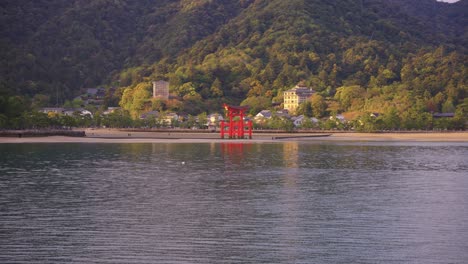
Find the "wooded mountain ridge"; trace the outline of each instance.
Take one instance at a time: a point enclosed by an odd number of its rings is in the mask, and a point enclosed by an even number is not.
[[[255,111],[282,102],[282,92],[301,81],[335,103],[328,101],[331,111],[382,111],[391,106],[401,112],[417,104],[426,111],[453,110],[467,104],[465,99],[467,90],[466,49],[468,42],[467,0],[462,0],[452,5],[431,0],[350,0],[332,1],[310,0],[141,0],[137,1],[125,0],[5,0],[0,3],[0,91],[2,96],[20,95],[32,99],[39,94],[45,95],[49,105],[61,103],[78,95],[80,89],[102,85],[120,87],[121,105],[135,116],[149,108],[169,109],[195,113],[219,108],[223,102],[252,105]],[[165,103],[149,101],[149,82],[158,79],[170,80],[171,90],[181,100]]]

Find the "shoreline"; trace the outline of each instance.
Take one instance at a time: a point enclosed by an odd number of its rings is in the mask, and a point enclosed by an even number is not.
[[[280,142],[296,141],[305,142],[344,142],[348,141],[353,142],[457,142],[468,143],[468,132],[414,132],[392,133],[362,133],[348,132],[298,133],[254,133],[252,139],[221,139],[219,133],[209,132],[204,133],[196,132],[177,132],[173,131],[161,132],[155,132],[127,131],[111,129],[84,129],[86,136],[82,137],[56,136],[22,137],[0,137],[0,144],[7,143],[247,143]]]

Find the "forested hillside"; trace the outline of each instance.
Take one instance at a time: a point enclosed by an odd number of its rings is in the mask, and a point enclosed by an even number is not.
[[[339,1],[303,0],[177,0],[141,1],[118,0],[53,0],[47,1],[5,0],[0,3],[0,72],[1,110],[10,109],[19,100],[27,102],[41,96],[48,105],[61,104],[77,95],[80,89],[99,85],[119,87],[117,96],[123,96],[120,104],[135,117],[143,112],[155,109],[181,111],[193,114],[218,109],[223,102],[249,104],[252,112],[282,103],[282,92],[301,81],[316,90],[327,104],[327,112],[383,112],[391,110],[399,112],[451,112],[466,109],[467,77],[467,0],[462,0],[454,4],[439,3],[433,0],[343,0]],[[170,81],[171,92],[178,97],[168,102],[158,102],[148,98],[149,80],[165,79]],[[319,117],[325,113],[308,113]]]
[[[112,83],[113,76],[126,67],[152,63],[166,56],[172,56],[213,32],[231,16],[235,16],[240,7],[232,1],[210,1],[206,4],[202,1],[141,0],[137,1],[117,0],[94,0],[90,1],[74,0],[67,1],[57,0],[32,1],[26,0],[5,0],[0,3],[1,13],[1,66],[3,87],[19,93],[32,96],[38,92],[54,96],[58,88],[61,99],[70,98],[80,88]]]

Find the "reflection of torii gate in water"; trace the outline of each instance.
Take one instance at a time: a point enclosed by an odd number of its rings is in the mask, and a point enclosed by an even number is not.
[[[229,139],[233,139],[237,138],[240,139],[244,139],[245,133],[245,128],[248,128],[249,139],[252,139],[252,121],[244,121],[245,111],[249,108],[245,106],[244,107],[240,106],[230,106],[224,103],[224,110],[228,111],[229,123],[221,122],[220,126],[221,138],[224,139],[226,131],[225,130],[227,127],[228,131]]]

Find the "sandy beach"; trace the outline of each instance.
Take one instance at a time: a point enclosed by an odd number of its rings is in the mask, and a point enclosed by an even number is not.
[[[234,140],[226,139],[221,139],[219,133],[204,133],[194,132],[194,133],[167,131],[169,132],[143,132],[127,131],[112,129],[85,129],[86,137],[49,136],[47,137],[0,137],[0,143],[203,143],[236,142],[270,142],[293,141],[376,141],[389,142],[393,141],[398,142],[464,142],[468,143],[468,132],[453,132],[439,133],[435,132],[401,133],[304,133],[254,133],[253,139],[238,139]]]

